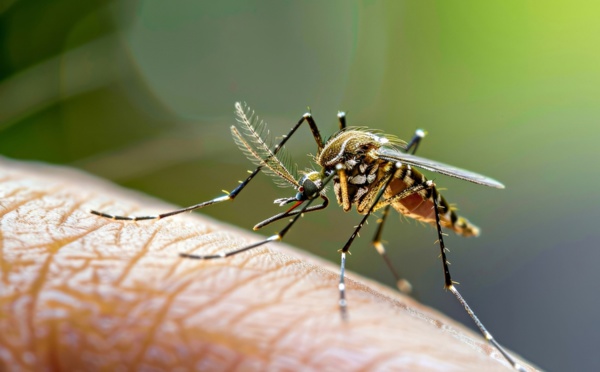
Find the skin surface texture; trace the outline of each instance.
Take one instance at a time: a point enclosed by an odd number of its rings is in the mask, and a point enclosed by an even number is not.
[[[510,367],[498,352],[478,335],[440,314],[397,292],[350,273],[347,282],[349,320],[341,321],[338,305],[338,266],[321,261],[279,242],[222,260],[201,261],[179,258],[178,253],[214,253],[234,249],[262,239],[257,236],[195,214],[142,222],[113,221],[89,214],[89,208],[124,214],[149,214],[171,210],[172,206],[129,192],[73,170],[0,158],[0,370],[122,370],[285,371],[299,370],[316,371],[511,371]],[[228,203],[210,208],[236,207]]]

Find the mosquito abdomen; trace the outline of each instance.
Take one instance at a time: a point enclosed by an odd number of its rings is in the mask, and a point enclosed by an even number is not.
[[[394,209],[405,216],[434,225],[436,220],[434,209],[434,202],[432,198],[434,194],[431,189],[425,189],[401,199],[393,200],[393,196],[399,194],[406,189],[416,183],[424,183],[427,181],[424,175],[415,169],[406,165],[402,166],[406,168],[392,180],[385,192],[384,197],[392,200],[391,204]],[[442,226],[451,229],[461,236],[478,236],[480,231],[478,227],[472,224],[465,218],[458,216],[442,195],[438,191],[438,210]]]

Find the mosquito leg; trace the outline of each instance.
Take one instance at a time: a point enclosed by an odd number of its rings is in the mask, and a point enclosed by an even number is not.
[[[344,282],[344,275],[346,267],[346,253],[349,253],[350,247],[367,220],[372,213],[379,200],[394,177],[394,175],[401,165],[400,163],[396,163],[393,168],[394,172],[388,172],[387,179],[377,194],[371,206],[350,237],[344,246],[339,252],[342,254],[340,272],[340,282],[338,287],[340,292],[340,302],[339,300],[340,311],[342,315],[342,319],[346,320],[348,317],[347,311],[348,303],[346,300],[346,285]]]
[[[211,200],[162,214],[145,216],[126,216],[112,215],[94,210],[90,210],[90,213],[98,216],[115,220],[121,220],[136,221],[160,219],[186,212],[190,212],[210,205],[219,203],[224,201],[233,200],[241,191],[258,173],[263,166],[259,166],[242,182],[233,190],[225,195],[215,198]]]
[[[346,113],[341,111],[337,113],[339,125],[340,130],[342,130],[346,128]]]
[[[380,189],[371,206],[350,237],[344,246],[340,251],[342,254],[342,271],[340,274],[340,310],[342,314],[342,318],[347,319],[346,311],[347,303],[346,299],[344,279],[343,271],[346,259],[346,253],[350,252],[350,247],[367,220],[376,208],[385,191],[396,175],[402,165],[399,161],[398,163],[394,164],[394,173],[388,173],[388,178]],[[434,183],[428,180],[427,182],[414,185],[406,189],[399,194],[394,196],[396,198],[401,199],[430,187]],[[393,273],[395,273],[394,269],[391,267],[391,263],[385,254],[383,256]]]
[[[486,340],[498,350],[503,356],[516,370],[525,372],[525,370],[493,337],[487,330],[481,322],[456,288],[450,274],[448,262],[446,256],[446,252],[447,250],[444,243],[442,229],[439,214],[439,203],[440,195],[433,183],[431,187],[436,219],[436,226],[443,267],[445,284],[445,288],[451,292],[457,299],[471,318]]]
[[[266,239],[250,245],[235,250],[209,255],[201,255],[185,253],[178,254],[183,258],[187,258],[203,260],[224,258],[232,256],[258,247],[270,242],[277,241],[281,241],[285,235],[289,230],[297,221],[309,208],[311,204],[325,187],[333,178],[335,174],[332,174],[324,179],[321,187],[312,198],[308,199],[305,205],[297,212],[292,220],[278,233],[269,237]]]
[[[389,257],[381,240],[381,237],[384,224],[389,214],[390,208],[393,202],[400,200],[420,191],[430,188],[433,183],[432,181],[426,181],[423,183],[416,184],[393,196],[377,203],[371,210],[376,210],[385,205],[385,208],[381,219],[378,220],[378,228],[372,242],[372,244],[377,251],[381,256],[392,273],[396,281],[397,288],[403,293],[408,294],[412,292],[412,286],[409,281],[401,277],[395,269]]]
[[[312,206],[302,211],[293,211],[283,212],[269,218],[257,224],[253,228],[253,230],[258,230],[265,226],[266,226],[276,221],[281,219],[290,217],[295,215],[299,213],[307,213],[324,209],[328,206],[329,200],[325,195],[319,195],[323,200],[322,204],[316,206]]]
[[[388,204],[385,208],[381,217],[378,221],[378,227],[375,235],[372,241],[372,244],[376,250],[380,255],[396,280],[396,286],[402,293],[408,294],[412,292],[412,286],[409,281],[401,277],[393,265],[381,240],[382,233],[385,222],[389,215],[391,204]],[[412,149],[412,154],[415,154],[419,144],[426,134],[426,132],[420,129],[417,129],[411,140],[406,147],[407,152]]]
[[[283,146],[288,137],[292,135],[299,126],[305,121],[307,122],[309,126],[318,148],[317,154],[321,152],[324,146],[324,143],[321,136],[315,121],[314,120],[311,113],[307,111],[302,117],[296,125],[284,139],[277,149],[278,152],[279,147]]]
[[[264,166],[260,165],[242,182],[236,188],[222,196],[215,198],[211,200],[162,214],[145,216],[122,216],[109,214],[90,209],[90,213],[98,216],[115,220],[121,220],[136,221],[160,219],[186,212],[192,211],[214,204],[235,199],[235,198],[259,172]],[[308,123],[320,153],[324,145],[321,135],[315,122],[310,113],[306,113],[299,120],[275,147],[272,152],[272,156],[275,156],[301,125],[306,121]],[[236,103],[236,108],[238,108],[239,103]]]
[[[396,285],[399,290],[403,293],[408,294],[412,292],[412,286],[409,281],[401,277],[394,267],[390,259],[382,242],[381,237],[384,224],[389,214],[391,204],[388,204],[385,208],[382,216],[378,221],[378,227],[375,235],[373,239],[372,244],[376,250],[383,259],[386,265],[394,277],[396,281]]]
[[[345,279],[345,272],[346,252],[341,251],[340,278],[338,287],[340,294],[339,304],[342,320],[345,321],[348,319],[347,308],[347,304],[345,286],[344,277]]]
[[[425,137],[426,133],[425,131],[421,129],[417,129],[411,140],[407,145],[406,148],[406,152],[408,152],[412,149],[412,154],[415,154],[420,143],[423,138]]]
[[[180,257],[194,259],[204,260],[224,258],[228,257],[253,249],[261,246],[267,243],[275,241],[281,241],[286,233],[291,227],[297,221],[301,215],[299,212],[286,226],[282,231],[276,234],[271,236],[266,239],[250,245],[234,250],[226,252],[222,252],[217,254],[205,255],[201,255],[185,253],[179,253]],[[310,199],[307,203],[303,209],[308,207],[314,199]]]

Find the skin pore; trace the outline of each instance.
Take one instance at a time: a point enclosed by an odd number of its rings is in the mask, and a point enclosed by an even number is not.
[[[154,368],[161,370],[411,370],[511,370],[500,354],[478,335],[442,315],[395,291],[353,274],[346,280],[349,317],[347,323],[341,320],[337,300],[338,268],[279,242],[222,260],[201,261],[179,258],[179,252],[218,252],[234,249],[259,240],[258,236],[195,214],[143,222],[113,221],[89,214],[88,209],[112,210],[126,214],[168,211],[174,207],[122,189],[76,171],[51,166],[0,159],[0,370],[37,369],[100,370]]]

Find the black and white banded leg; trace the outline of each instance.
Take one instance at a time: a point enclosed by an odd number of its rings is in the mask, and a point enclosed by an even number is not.
[[[258,242],[235,250],[223,252],[215,254],[206,255],[202,255],[186,253],[180,253],[180,257],[186,258],[202,260],[218,259],[225,258],[259,247],[267,243],[277,241],[281,241],[290,229],[307,210],[309,210],[311,204],[319,195],[323,188],[334,178],[334,173],[324,178],[322,187],[318,190],[310,198],[306,200],[304,206],[293,214],[294,218],[278,233]]]
[[[226,194],[211,200],[169,212],[156,215],[140,216],[126,216],[114,215],[90,209],[90,213],[102,217],[115,220],[137,221],[161,219],[186,212],[190,212],[195,210],[226,201],[232,201],[249,183],[260,171],[264,165],[259,165],[251,174],[234,189]],[[272,156],[276,156],[277,154],[289,139],[304,122],[307,122],[317,145],[319,153],[324,145],[323,141],[317,126],[311,114],[306,112],[301,118],[272,150]],[[271,221],[264,221],[258,225],[264,226],[269,223],[288,216],[285,212],[277,216]],[[314,207],[304,212],[309,212],[325,208],[328,205],[326,200],[323,205]],[[238,108],[239,103],[236,103],[236,108]],[[264,159],[265,163],[269,159]]]
[[[445,288],[451,292],[457,299],[471,318],[485,339],[499,351],[503,356],[516,370],[524,372],[526,371],[509,353],[505,351],[503,347],[495,340],[489,331],[485,327],[465,300],[456,288],[450,274],[449,268],[449,264],[447,260],[446,253],[447,249],[444,244],[443,235],[439,214],[439,201],[440,195],[437,191],[435,185],[432,185],[432,198],[434,202],[434,207],[436,219],[436,226],[442,261],[444,274]]]
[[[394,277],[395,279],[397,288],[403,293],[408,294],[412,292],[412,286],[409,281],[403,278],[394,267],[388,255],[381,239],[383,229],[385,222],[389,215],[391,204],[388,204],[384,209],[381,218],[377,220],[378,225],[377,230],[372,241],[372,245],[383,259],[386,265]],[[421,129],[417,129],[411,140],[406,147],[406,151],[415,154],[418,147],[421,141],[427,133]]]
[[[340,296],[339,305],[342,317],[345,321],[347,318],[347,303],[345,291],[345,281],[344,279],[346,255],[349,251],[351,245],[370,216],[392,180],[401,167],[401,163],[396,163],[394,166],[393,171],[389,173],[383,187],[381,187],[371,206],[360,222],[356,227],[354,231],[342,249],[338,250],[341,252],[341,261],[339,287]],[[430,187],[434,183],[431,181],[427,181],[424,183],[416,184],[406,189],[399,194],[394,196],[394,198],[401,199],[419,192]],[[390,262],[388,265],[393,272],[395,272]],[[383,254],[384,259],[389,262],[387,255]]]

